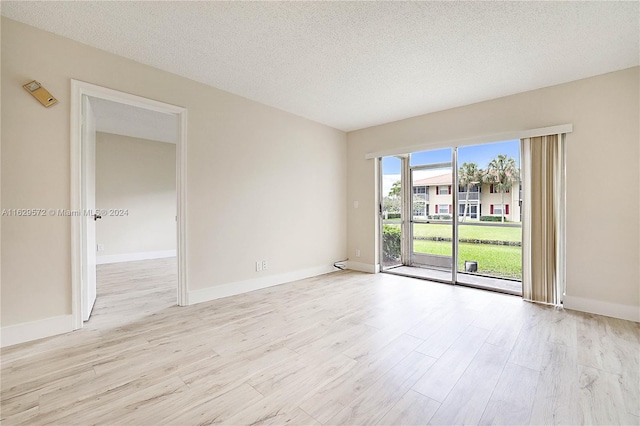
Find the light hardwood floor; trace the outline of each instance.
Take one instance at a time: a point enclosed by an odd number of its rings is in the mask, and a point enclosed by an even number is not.
[[[185,425],[209,423],[240,424],[634,424],[640,423],[640,327],[637,323],[529,304],[516,297],[385,274],[373,275],[344,271],[184,308],[175,306],[175,264],[172,259],[100,266],[99,298],[92,318],[81,331],[2,349],[1,419],[3,424],[174,424]]]

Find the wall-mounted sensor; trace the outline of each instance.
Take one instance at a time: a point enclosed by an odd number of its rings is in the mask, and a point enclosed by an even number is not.
[[[22,86],[45,107],[49,107],[57,103],[57,99],[52,96],[46,89],[41,86],[41,84],[34,80]]]

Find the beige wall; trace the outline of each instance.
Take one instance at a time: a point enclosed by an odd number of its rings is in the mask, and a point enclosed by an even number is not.
[[[103,215],[102,219],[96,222],[96,243],[104,245],[104,251],[97,253],[98,257],[108,255],[114,255],[172,250],[176,250],[176,144],[166,143],[99,132],[96,135],[96,208],[107,210],[126,210],[126,215]]]
[[[509,206],[509,214],[503,214],[508,221],[518,222],[520,221],[519,192],[519,182],[517,182],[512,185],[510,192],[504,194],[504,204]],[[501,208],[502,196],[499,192],[495,193],[490,193],[490,184],[483,184],[481,196],[482,212],[482,216],[491,215],[491,205],[493,204],[495,208]]]
[[[70,208],[70,79],[76,79],[188,108],[187,238],[189,291],[279,274],[330,265],[346,256],[346,137],[345,133],[214,88],[165,72],[2,18],[2,94],[2,208]],[[70,220],[62,217],[26,218],[2,217],[2,327],[71,313]],[[35,78],[60,101],[48,110],[37,103],[21,86]],[[255,260],[269,260],[269,271],[255,272]]]
[[[374,160],[365,160],[366,153],[421,144],[441,147],[449,141],[569,123],[574,124],[574,130],[567,138],[567,290],[569,296],[622,305],[640,306],[640,276],[638,266],[640,251],[640,195],[636,189],[630,191],[625,182],[639,182],[640,113],[639,92],[640,67],[630,69],[556,86],[422,116],[348,133],[348,251],[350,255],[360,248],[362,263],[375,264],[377,255],[376,232],[376,176]],[[607,198],[620,200],[620,208],[604,217],[599,208],[588,208],[594,194],[607,194]],[[615,183],[597,176],[615,176]],[[359,209],[353,207],[353,200],[359,200]]]

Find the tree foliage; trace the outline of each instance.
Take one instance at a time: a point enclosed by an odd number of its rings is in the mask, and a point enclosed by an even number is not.
[[[505,155],[500,154],[490,162],[485,172],[484,179],[485,183],[493,184],[495,189],[501,194],[502,213],[504,214],[504,193],[508,191],[519,178],[519,172],[514,159]]]
[[[392,198],[395,197],[400,197],[401,195],[401,181],[397,181],[393,183],[388,195],[388,196]]]
[[[383,202],[383,204],[384,210],[390,213],[400,213],[401,209],[401,201],[400,197],[384,197]]]
[[[401,230],[399,226],[387,225],[383,225],[383,258],[385,263],[395,263],[399,261],[401,257]]]
[[[472,162],[470,163],[464,162],[459,169],[458,174],[458,178],[459,184],[466,187],[466,201],[464,206],[463,221],[466,220],[469,201],[469,194],[472,188],[483,181],[484,172],[476,163]]]

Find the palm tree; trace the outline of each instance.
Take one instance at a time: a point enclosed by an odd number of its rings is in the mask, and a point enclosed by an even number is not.
[[[519,178],[519,173],[514,159],[505,155],[500,154],[490,162],[485,173],[484,181],[487,183],[493,184],[501,194],[501,208],[502,206],[501,222],[504,222],[504,193],[509,190],[512,186]]]
[[[463,222],[466,219],[469,199],[469,193],[472,187],[477,184],[481,182],[483,178],[483,171],[479,168],[477,164],[472,162],[470,163],[465,162],[459,169],[458,174],[458,181],[460,185],[466,186],[466,197],[463,216]]]
[[[399,197],[401,193],[401,181],[397,181],[392,184],[392,186],[389,192],[389,197]]]

